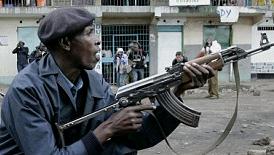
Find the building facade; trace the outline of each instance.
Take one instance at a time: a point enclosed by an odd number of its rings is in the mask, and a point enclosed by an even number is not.
[[[171,5],[173,0],[71,0],[38,0],[34,1],[30,0],[22,0],[14,4],[12,2],[0,0],[0,83],[5,84],[9,84],[17,73],[16,68],[16,56],[11,53],[18,41],[23,40],[31,51],[39,44],[39,40],[37,36],[37,29],[41,18],[56,8],[65,6],[82,7],[96,14],[96,34],[102,39],[103,73],[104,78],[111,84],[115,84],[115,75],[113,61],[114,55],[118,47],[127,50],[129,42],[133,40],[138,40],[141,44],[143,49],[149,53],[147,60],[149,65],[145,72],[145,76],[153,75],[165,71],[165,67],[170,66],[176,52],[181,50],[190,59],[194,59],[203,46],[205,40],[209,37],[213,37],[219,41],[223,49],[234,44],[244,49],[250,49],[255,44],[259,43],[260,35],[258,28],[260,24],[265,23],[265,13],[270,10],[272,1],[268,3],[264,3],[260,1],[240,0],[213,0],[209,1],[209,5]],[[239,62],[242,81],[247,81],[251,79],[251,57]],[[233,75],[231,65],[227,64],[219,74],[220,81],[228,81],[233,80]],[[221,21],[220,15],[229,15],[233,10],[237,12],[239,16],[236,21]],[[269,29],[262,32],[273,33]],[[268,23],[273,25],[273,21]]]

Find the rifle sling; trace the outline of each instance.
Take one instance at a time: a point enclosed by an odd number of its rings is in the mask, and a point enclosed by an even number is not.
[[[167,141],[167,137],[159,121],[153,112],[147,111],[149,113],[153,116],[156,122],[156,124],[157,124],[162,135],[163,136],[166,143],[169,148],[174,154],[179,155],[173,148],[170,144],[168,140]]]
[[[176,118],[186,125],[193,127],[197,127],[198,126],[199,118],[201,113],[194,110],[186,106],[170,91],[166,91],[166,92],[160,94],[156,97],[159,103],[171,114]],[[230,120],[221,136],[211,145],[204,151],[200,154],[205,155],[213,150],[223,142],[230,132],[236,120],[238,111],[239,92],[240,84],[240,79],[238,66],[238,62],[236,61],[234,62],[233,63],[233,67],[235,80],[237,96],[236,97],[236,104],[234,112],[232,117]],[[167,139],[165,134],[158,120],[155,115],[151,112],[152,115],[155,119],[159,127],[164,138],[166,143],[173,153],[178,154],[171,146]]]
[[[237,95],[236,98],[236,104],[234,112],[232,117],[226,127],[224,131],[216,141],[204,151],[200,154],[204,155],[212,151],[213,150],[223,142],[230,132],[236,120],[238,111],[239,94],[240,83],[240,79],[238,66],[238,62],[236,60],[234,63],[233,61],[234,78],[235,78],[236,90]]]

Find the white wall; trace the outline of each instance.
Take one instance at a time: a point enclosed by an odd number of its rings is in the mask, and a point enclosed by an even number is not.
[[[17,27],[34,26],[38,26],[37,22],[36,24],[37,19],[33,18],[0,18],[0,35],[3,36],[7,36],[8,38],[8,46],[0,46],[0,64],[1,62],[0,69],[0,84],[4,77],[12,77],[16,75],[17,73],[16,61],[17,61],[16,55],[11,53],[12,51],[16,46],[18,42],[17,37]],[[22,23],[19,22],[22,21]]]
[[[260,46],[259,43],[261,42],[259,42],[261,38],[261,33],[266,33],[269,41],[270,43],[274,43],[274,30],[262,31],[258,31],[257,28],[259,26],[271,26],[274,27],[273,21],[271,21],[272,23],[273,24],[269,25],[269,23],[261,23],[255,24],[252,28],[252,48],[256,48]],[[272,48],[268,50],[261,53],[255,55],[251,57],[251,62],[253,63],[257,63],[272,62],[273,64],[274,60],[274,47],[272,47]]]
[[[159,32],[158,35],[158,66],[157,72],[160,73],[166,72],[165,71],[165,67],[171,66],[172,65],[172,61],[175,57],[175,53],[178,51],[181,51],[182,47],[182,33],[180,32]]]
[[[187,45],[201,45],[201,48],[203,45],[203,25],[204,23],[202,19],[198,18],[188,18],[184,26],[184,44]]]
[[[232,28],[233,32],[232,39],[232,44],[247,44],[251,44],[252,36],[252,28],[253,22],[251,18],[240,18],[237,23],[233,23]]]

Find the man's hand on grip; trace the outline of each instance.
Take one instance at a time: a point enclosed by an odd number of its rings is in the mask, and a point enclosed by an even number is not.
[[[142,111],[149,110],[155,110],[155,106],[149,105],[137,105],[135,106],[130,106],[123,109],[113,114],[109,119],[98,126],[94,131],[94,133],[99,141],[102,143],[108,139],[114,136],[116,136],[126,134],[130,132],[134,132],[138,130],[142,125],[143,120],[143,116]]]

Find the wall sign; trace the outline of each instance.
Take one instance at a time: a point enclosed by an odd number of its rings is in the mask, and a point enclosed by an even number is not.
[[[8,46],[8,36],[0,36],[0,46]]]
[[[235,6],[218,6],[216,12],[217,10],[217,14],[219,14],[221,22],[237,22],[239,17],[239,8]]]

